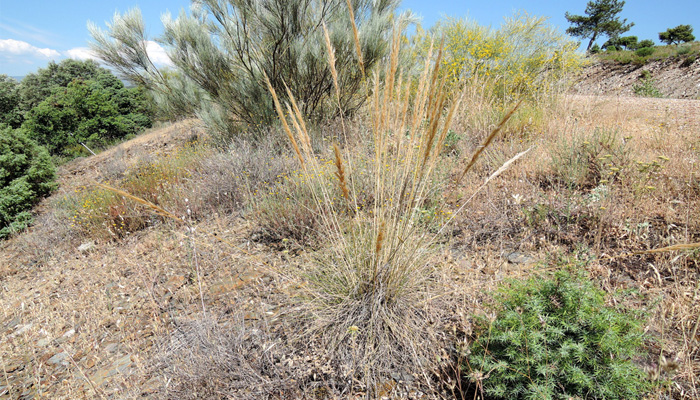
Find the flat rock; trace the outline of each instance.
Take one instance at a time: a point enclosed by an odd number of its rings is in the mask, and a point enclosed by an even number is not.
[[[82,253],[88,252],[96,246],[94,241],[83,242],[80,246],[78,246],[77,250]]]
[[[54,364],[67,365],[69,361],[68,360],[70,356],[67,352],[60,352],[48,359],[48,363]]]
[[[505,258],[511,263],[516,264],[531,264],[537,262],[535,258],[523,253],[516,251],[512,251],[514,252],[509,252],[504,254]]]
[[[107,379],[116,375],[125,375],[130,373],[131,371],[132,360],[130,355],[125,355],[115,361],[109,366],[98,370],[90,377],[90,381],[97,387],[101,386],[105,383]]]

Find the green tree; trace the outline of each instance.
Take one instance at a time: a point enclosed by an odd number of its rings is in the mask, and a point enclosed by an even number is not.
[[[593,44],[600,35],[607,36],[611,38],[615,38],[628,31],[635,23],[626,24],[626,19],[620,20],[617,15],[622,11],[625,1],[615,0],[593,0],[588,2],[585,12],[586,16],[573,15],[568,12],[565,13],[565,17],[573,25],[565,31],[570,35],[584,39],[590,38],[587,50],[589,52]]]
[[[618,41],[619,45],[626,49],[627,50],[635,50],[637,49],[639,44],[637,36],[627,36],[623,37],[620,37]]]
[[[674,44],[680,44],[680,43],[693,41],[696,39],[692,33],[693,29],[691,25],[678,25],[677,27],[668,29],[664,32],[659,32],[659,40],[669,45]]]
[[[0,128],[0,239],[6,238],[12,234],[25,228],[32,222],[31,209],[41,198],[49,194],[57,186],[54,182],[55,170],[48,152],[43,148],[27,137],[23,130],[5,126]]]
[[[175,100],[177,104],[167,104],[166,107],[193,109],[213,129],[223,134],[233,131],[238,123],[243,122],[249,126],[268,125],[276,120],[272,99],[265,84],[267,75],[278,95],[286,99],[286,84],[296,96],[302,113],[309,119],[318,120],[335,115],[338,109],[333,93],[333,82],[321,25],[326,24],[334,48],[341,95],[340,106],[345,113],[352,113],[367,99],[362,80],[387,52],[389,31],[396,20],[394,13],[399,0],[351,0],[358,33],[365,75],[359,64],[348,9],[344,0],[203,0],[194,2],[189,14],[182,12],[176,19],[164,17],[165,33],[158,41],[165,46],[177,72],[163,75],[148,57],[144,24],[139,10],[115,16],[107,31],[89,25],[94,41],[91,47],[97,55],[131,81],[142,83],[155,91],[155,97],[161,101]]]
[[[12,78],[4,74],[0,74],[0,124],[6,124],[14,128],[16,128],[20,126],[22,122],[22,116],[19,110],[20,99],[19,88],[19,83]]]
[[[627,36],[625,37],[613,37],[604,43],[602,47],[605,50],[636,50],[638,47],[638,38],[635,36]]]
[[[29,74],[23,78],[19,88],[21,98],[21,102],[20,106],[23,112],[27,112],[51,95],[53,90],[57,87],[67,87],[69,83],[76,79],[87,80],[93,79],[100,75],[113,75],[108,70],[100,67],[94,61],[90,60],[81,61],[70,59],[66,59],[58,63],[50,62],[46,68],[41,68],[35,73]]]
[[[653,41],[649,39],[646,39],[639,42],[637,47],[638,49],[647,48],[652,48],[655,46]]]
[[[115,76],[100,75],[97,80],[74,80],[65,87],[54,88],[54,92],[29,111],[23,126],[29,133],[32,138],[48,148],[52,155],[73,157],[82,153],[80,145],[84,144],[91,148],[104,146],[115,141],[137,133],[142,129],[150,126],[151,122],[143,93],[135,89],[127,89]]]

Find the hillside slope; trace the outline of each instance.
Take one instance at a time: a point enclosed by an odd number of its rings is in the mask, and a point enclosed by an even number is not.
[[[305,325],[299,322],[299,282],[290,272],[314,260],[313,249],[301,248],[283,238],[276,247],[260,240],[261,222],[258,212],[207,208],[190,220],[190,227],[160,220],[115,240],[101,240],[71,226],[70,199],[89,183],[121,175],[135,164],[173,157],[181,147],[204,135],[199,121],[189,120],[154,130],[100,154],[62,165],[59,174],[60,188],[37,209],[37,222],[27,231],[0,245],[0,399],[175,398],[320,398],[359,398],[335,390],[326,362],[314,344],[291,341]],[[445,293],[431,306],[459,316],[434,323],[441,336],[460,323],[471,330],[471,322],[456,319],[478,312],[500,282],[579,263],[610,294],[626,292],[618,301],[646,313],[649,356],[638,361],[651,369],[662,356],[678,364],[667,398],[699,399],[700,353],[700,299],[697,251],[629,257],[609,257],[674,244],[700,242],[700,136],[700,100],[589,96],[567,96],[557,105],[545,131],[530,138],[517,137],[496,140],[487,157],[498,160],[535,144],[532,153],[494,182],[495,190],[482,191],[435,262],[443,263]],[[627,160],[622,173],[614,176],[615,185],[578,190],[558,185],[555,159],[563,160],[577,142],[579,150],[602,139],[601,133],[616,132],[620,140],[609,150],[614,160]],[[245,173],[249,183],[275,176],[289,158],[283,152],[275,167],[270,158],[242,147],[203,161],[203,173],[182,180],[203,182],[201,186],[184,186],[190,204],[200,204],[198,199],[209,195],[206,186],[228,191],[224,178]],[[456,196],[459,200],[483,183],[483,173],[475,173]],[[408,398],[404,388],[392,379],[387,386],[385,398]],[[460,154],[470,154],[476,143],[462,139]],[[517,253],[537,262],[512,261],[508,256]],[[400,378],[418,386],[420,381],[400,371]],[[252,197],[258,185],[239,188]]]
[[[572,94],[634,96],[634,87],[643,83],[645,76],[651,79],[654,87],[660,92],[663,97],[685,99],[700,99],[700,58],[689,64],[682,59],[669,58],[664,60],[653,61],[641,66],[632,63],[622,64],[606,61],[596,62],[584,68],[571,91]]]

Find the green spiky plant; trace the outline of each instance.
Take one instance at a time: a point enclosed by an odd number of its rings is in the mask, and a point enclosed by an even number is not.
[[[493,318],[477,317],[477,339],[471,344],[471,352],[462,371],[483,388],[483,393],[491,398],[514,399],[638,399],[650,388],[645,374],[632,360],[639,354],[642,337],[641,323],[634,315],[605,305],[605,295],[585,275],[560,271],[547,279],[535,277],[502,287],[494,302],[495,314]]]

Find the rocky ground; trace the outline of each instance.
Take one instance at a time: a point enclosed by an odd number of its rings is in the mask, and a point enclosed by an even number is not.
[[[641,66],[633,63],[621,64],[610,62],[598,62],[585,67],[571,91],[572,94],[595,95],[635,96],[634,87],[642,84],[645,78],[651,79],[653,85],[663,97],[682,99],[700,99],[700,58],[689,64],[685,59],[670,58],[665,60],[653,61]]]

